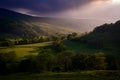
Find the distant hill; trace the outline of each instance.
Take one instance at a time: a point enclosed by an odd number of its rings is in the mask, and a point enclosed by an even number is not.
[[[96,47],[100,47],[108,49],[116,49],[120,51],[120,21],[115,22],[117,23],[111,24],[113,23],[109,24],[105,24],[95,28],[93,31],[88,34],[87,34],[84,36],[80,38],[80,40],[86,43],[89,43],[96,46]]]
[[[86,32],[92,30],[95,26],[99,25],[105,21],[97,20],[99,21],[94,20],[84,19],[67,19],[55,18],[39,17],[35,17],[23,14],[13,11],[1,8],[0,9],[0,37],[8,37],[12,38],[19,37],[36,37],[42,35],[46,35],[63,34],[67,34],[73,32],[81,33]]]

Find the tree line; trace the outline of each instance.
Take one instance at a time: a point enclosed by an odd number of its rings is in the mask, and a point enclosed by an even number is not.
[[[56,55],[53,54],[50,49],[43,49],[38,55],[34,56],[33,55],[25,56],[22,60],[18,60],[17,56],[16,56],[15,52],[4,53],[0,53],[0,74],[6,74],[22,72],[43,72],[47,71],[58,72],[68,72],[87,70],[116,70],[120,69],[120,65],[116,62],[115,58],[111,57],[112,56],[107,56],[103,53],[99,52],[100,53],[90,54],[78,54],[72,51],[68,50],[63,51],[60,53]]]
[[[34,38],[29,38],[25,37],[13,39],[5,38],[0,38],[0,46],[3,47],[13,47],[15,45],[19,45],[30,44],[39,43],[53,41],[57,41],[66,40],[64,39],[68,40],[72,40],[76,38],[77,37],[77,33],[73,32],[75,33],[73,33],[66,35],[58,35],[46,36],[42,36]]]

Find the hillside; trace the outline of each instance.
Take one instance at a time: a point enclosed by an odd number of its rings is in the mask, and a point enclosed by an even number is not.
[[[35,18],[27,15],[26,15],[15,12],[8,10],[4,9],[0,9],[0,37],[25,37],[23,36],[28,37],[34,37],[38,36],[38,34],[30,23],[29,25],[28,23],[29,20],[33,20]],[[39,29],[39,33],[42,33],[43,35],[44,32],[38,28]],[[35,28],[37,28],[36,26]]]
[[[87,34],[79,39],[83,42],[86,42],[91,44],[99,48],[99,47],[107,49],[114,49],[119,50],[120,46],[120,36],[119,38],[120,34],[120,21],[115,22],[117,23],[111,24],[113,23],[109,24],[105,24],[95,28],[93,31],[88,34]]]
[[[98,20],[97,22],[97,20],[81,19],[69,19],[55,18],[39,17],[35,17],[23,14],[9,10],[0,8],[0,37],[8,37],[12,38],[19,37],[34,37],[42,35],[52,35],[57,33],[60,34],[67,34],[73,32],[79,32],[77,33],[87,32],[93,29],[93,27],[97,26],[98,25],[99,25],[105,21]]]

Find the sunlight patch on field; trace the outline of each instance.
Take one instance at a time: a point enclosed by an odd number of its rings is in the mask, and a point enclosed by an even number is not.
[[[46,42],[42,43],[31,44],[23,45],[18,45],[12,48],[2,47],[0,47],[0,53],[7,53],[13,51],[15,52],[18,57],[23,57],[29,55],[36,55],[39,53],[35,50],[39,47],[43,47],[46,46],[51,45],[51,42]]]

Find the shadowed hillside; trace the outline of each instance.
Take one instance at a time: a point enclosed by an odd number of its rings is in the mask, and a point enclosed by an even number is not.
[[[59,34],[67,34],[72,32],[76,32],[81,33],[92,30],[93,27],[100,24],[104,22],[105,21],[100,21],[85,19],[65,19],[55,18],[39,17],[35,17],[19,13],[5,9],[0,8],[0,37],[8,37],[12,38],[19,37],[37,37],[41,35],[55,35],[56,33]]]
[[[119,38],[120,34],[120,21],[115,22],[117,23],[111,24],[105,24],[95,28],[91,33],[84,35],[86,36],[81,37],[81,39],[79,39],[83,42],[86,42],[91,44],[99,48],[99,47],[109,49],[114,49],[119,50],[120,46],[120,36]]]

